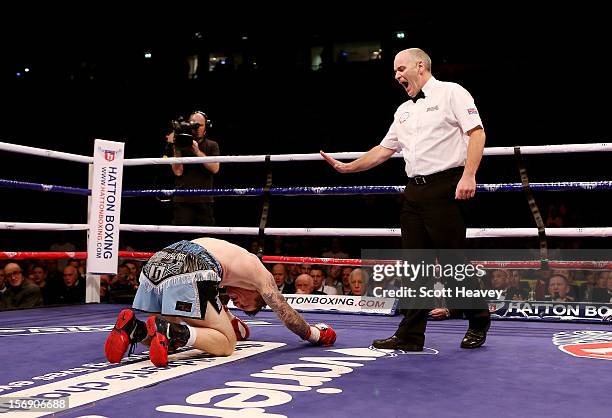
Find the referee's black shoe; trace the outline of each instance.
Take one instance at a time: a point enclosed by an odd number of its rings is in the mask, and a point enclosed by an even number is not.
[[[477,327],[471,326],[468,329],[461,343],[461,348],[470,349],[481,347],[485,343],[486,339],[487,333],[490,327],[490,318],[487,318],[485,324]]]
[[[373,341],[372,345],[374,348],[381,349],[399,350],[416,352],[419,351],[423,351],[423,346],[401,340],[397,336],[393,335],[394,336],[384,339],[378,339]]]

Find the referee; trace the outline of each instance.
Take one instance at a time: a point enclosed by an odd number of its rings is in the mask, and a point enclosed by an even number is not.
[[[398,107],[389,131],[380,144],[370,150],[360,158],[349,163],[340,162],[321,151],[321,155],[338,172],[347,173],[364,171],[383,163],[396,152],[402,152],[409,181],[405,189],[400,218],[403,248],[410,250],[435,249],[464,249],[466,228],[459,201],[473,198],[476,190],[475,176],[482,157],[485,141],[483,125],[473,99],[468,91],[456,83],[439,81],[431,75],[431,58],[421,49],[411,48],[397,53],[394,62],[395,78],[405,90],[410,98]],[[422,351],[424,343],[428,309],[403,309],[404,317],[394,335],[389,338],[373,341],[373,347],[381,349],[400,349],[406,351]],[[465,315],[469,320],[469,328],[461,343],[461,348],[477,348],[484,344],[490,324],[490,315],[483,300],[478,302],[477,309],[466,310]]]

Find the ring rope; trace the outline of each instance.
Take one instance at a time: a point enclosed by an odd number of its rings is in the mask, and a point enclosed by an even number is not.
[[[133,166],[155,164],[172,164],[176,163],[191,164],[209,162],[221,162],[226,163],[239,162],[250,163],[265,162],[265,155],[255,155],[251,156],[227,156],[205,157],[161,158],[142,158],[128,159],[124,160],[124,166]],[[590,144],[571,144],[557,145],[527,146],[521,147],[523,154],[547,154],[581,152],[603,152],[612,151],[612,143],[592,143]],[[270,161],[275,162],[300,161],[312,161],[323,160],[323,157],[318,153],[312,153],[308,154],[287,154],[271,155]],[[514,154],[514,147],[493,147],[484,149],[484,155],[489,156],[501,156]],[[338,152],[336,153],[327,153],[331,157],[339,160],[356,159],[364,155],[366,152]],[[402,153],[394,153],[391,158],[403,158]]]
[[[262,256],[262,262],[267,263],[296,264],[336,265],[347,266],[369,266],[377,264],[395,264],[399,260],[380,260],[346,259],[315,257],[277,256]],[[18,252],[0,251],[0,259],[11,259],[15,260],[32,259],[87,259],[87,252]],[[596,261],[589,260],[585,261],[551,261],[548,266],[553,269],[586,270],[612,270],[612,261]],[[542,266],[540,261],[533,260],[529,261],[472,261],[472,264],[478,264],[487,269],[505,268],[510,269],[538,269]],[[153,256],[155,252],[119,251],[119,258],[146,260]]]
[[[301,195],[340,195],[363,194],[402,194],[406,186],[401,185],[395,186],[361,186],[330,186],[316,187],[312,186],[298,187],[276,187],[270,188],[270,195],[296,196]],[[222,196],[260,196],[264,194],[264,188],[243,188],[239,189],[229,188],[222,189],[189,189],[141,190],[124,190],[122,195],[126,197],[141,196],[170,196],[199,195]],[[530,188],[535,191],[566,191],[589,190],[612,190],[612,181],[594,181],[592,182],[560,182],[530,183]],[[477,192],[523,192],[523,183],[502,183],[498,184],[477,184]]]
[[[401,232],[399,228],[280,228],[268,227],[264,230],[266,235],[277,236],[345,236],[378,237],[401,237]],[[231,235],[259,235],[259,227],[223,227],[152,225],[120,224],[120,230],[130,232],[160,232],[191,233]],[[491,238],[508,237],[513,238],[538,237],[538,228],[467,228],[466,238]],[[33,223],[11,222],[0,222],[0,230],[36,230],[40,231],[87,230],[88,224]],[[612,227],[583,227],[579,228],[550,228],[546,230],[549,237],[607,237],[612,236]]]
[[[45,157],[89,164],[93,164],[93,157],[50,150],[26,146],[4,142],[0,142],[0,151],[4,151]]]
[[[91,190],[82,188],[72,187],[66,186],[52,185],[37,183],[17,181],[12,180],[0,179],[0,187],[6,188],[17,189],[33,190],[47,192],[58,192],[68,194],[87,195],[91,195]]]
[[[27,259],[40,259],[49,260],[72,259],[87,259],[87,252],[29,252],[17,251],[13,252],[7,251],[0,251],[0,259],[14,259],[18,260]],[[155,254],[151,252],[121,251],[119,251],[119,258],[140,259],[144,260],[148,259]]]
[[[164,165],[177,163],[192,164],[207,162],[222,162],[226,163],[235,162],[265,162],[265,155],[255,155],[253,156],[226,156],[204,157],[160,158],[133,158],[124,160],[124,166],[153,165]],[[548,154],[578,152],[607,152],[612,151],[612,143],[591,143],[587,144],[568,144],[533,146],[520,147],[523,154]],[[0,142],[0,151],[4,151],[79,162],[89,164],[93,163],[93,157],[74,154],[26,146],[4,142]],[[322,160],[323,158],[318,152],[309,154],[287,154],[271,155],[270,161],[278,162],[283,161],[309,161]],[[514,147],[491,147],[484,149],[484,155],[491,156],[514,155]],[[339,152],[327,154],[337,159],[355,159],[365,154],[365,152]],[[399,152],[391,157],[396,158],[403,157]]]
[[[403,193],[405,186],[333,186],[315,187],[311,186],[301,187],[271,187],[269,191],[270,195],[300,196],[305,195],[316,195],[320,196],[329,195],[374,194],[398,194]],[[150,196],[166,197],[173,196],[263,196],[265,192],[264,188],[215,188],[211,189],[165,189],[123,190],[122,197]],[[529,183],[531,189],[535,191],[564,191],[593,190],[612,190],[612,181],[593,181],[591,182],[559,182]],[[91,195],[91,190],[82,188],[0,179],[0,187],[18,189],[24,189],[48,192],[59,192],[68,194]],[[501,183],[497,184],[477,184],[477,192],[518,192],[523,191],[523,185],[519,183]]]

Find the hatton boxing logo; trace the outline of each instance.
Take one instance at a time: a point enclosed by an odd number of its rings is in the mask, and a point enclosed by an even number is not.
[[[587,358],[608,360],[612,360],[612,332],[604,331],[590,331],[561,332],[553,335],[553,343],[562,351],[573,356]]]

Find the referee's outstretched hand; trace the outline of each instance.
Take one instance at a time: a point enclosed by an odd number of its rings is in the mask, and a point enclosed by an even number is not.
[[[320,153],[323,158],[337,171],[341,173],[346,173],[350,171],[348,167],[347,166],[348,164],[339,161],[330,156],[323,151],[321,149]]]

